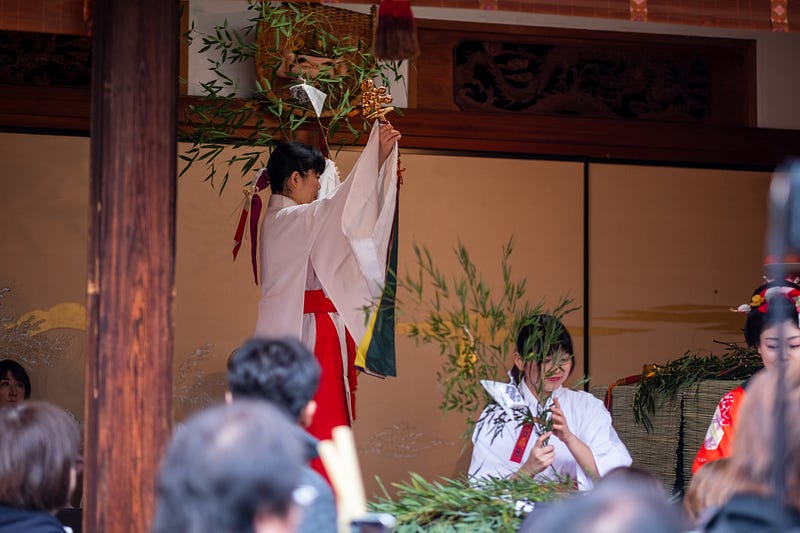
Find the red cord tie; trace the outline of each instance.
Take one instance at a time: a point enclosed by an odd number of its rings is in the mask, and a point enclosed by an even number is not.
[[[242,210],[234,237],[234,246],[232,251],[234,260],[236,259],[240,248],[243,237],[247,219],[249,212],[250,218],[251,260],[255,284],[259,285],[257,257],[258,249],[258,226],[262,208],[262,201],[258,193],[269,186],[269,177],[265,167],[257,174],[253,184],[244,188],[243,192],[245,196]]]

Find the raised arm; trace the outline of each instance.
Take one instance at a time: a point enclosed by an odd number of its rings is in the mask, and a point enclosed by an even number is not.
[[[401,136],[400,132],[393,128],[393,127],[388,121],[380,124],[379,157],[379,167],[383,166],[384,163],[398,141],[400,140]]]

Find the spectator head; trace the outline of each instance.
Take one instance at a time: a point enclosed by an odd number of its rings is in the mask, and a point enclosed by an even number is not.
[[[0,409],[0,504],[21,509],[30,509],[51,512],[66,506],[76,481],[80,436],[77,424],[66,411],[50,403],[39,401],[27,401]]]
[[[683,504],[689,519],[693,524],[697,524],[702,515],[711,510],[719,507],[725,503],[730,495],[729,484],[730,457],[724,457],[704,464],[693,476],[683,499]]]
[[[751,492],[767,497],[774,496],[771,477],[774,468],[782,468],[785,473],[785,492],[783,504],[795,511],[800,511],[800,424],[795,422],[800,419],[800,361],[790,361],[782,378],[778,369],[768,370],[756,376],[748,388],[737,422],[729,471],[730,493]],[[785,452],[783,457],[776,457],[776,424],[777,420],[776,397],[779,385],[784,388],[783,402],[786,422],[780,421]]]
[[[310,424],[316,405],[313,399],[319,384],[321,370],[316,358],[300,340],[290,337],[272,339],[256,338],[248,340],[228,360],[228,383],[230,394],[234,400],[245,399],[255,399],[268,401],[288,414],[292,420],[297,421],[306,426]]]
[[[629,487],[638,487],[640,490],[649,492],[656,496],[664,497],[664,489],[660,480],[650,472],[641,468],[634,466],[621,466],[612,469],[599,479],[598,484],[620,484]]]
[[[13,404],[30,397],[31,393],[31,383],[28,375],[24,368],[16,361],[10,359],[0,360],[0,408],[4,405]]]
[[[299,514],[292,495],[300,482],[303,463],[300,444],[296,437],[296,427],[276,408],[262,401],[242,400],[209,408],[193,416],[175,432],[162,461],[157,486],[157,506],[152,532],[157,533],[187,532],[196,533],[238,532],[259,533],[263,531],[285,532],[294,531]]]
[[[685,529],[681,514],[667,502],[665,498],[650,491],[641,491],[637,483],[630,485],[615,482],[606,484],[600,484],[591,491],[573,496],[566,500],[552,504],[540,513],[532,514],[524,520],[518,533],[682,533]]]

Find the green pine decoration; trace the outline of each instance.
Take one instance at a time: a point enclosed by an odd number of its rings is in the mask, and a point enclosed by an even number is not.
[[[674,398],[681,392],[693,384],[709,379],[726,380],[741,380],[749,378],[763,367],[763,363],[756,349],[733,343],[714,342],[725,345],[725,352],[720,355],[709,354],[705,355],[689,352],[680,358],[662,365],[647,365],[641,379],[638,383],[633,402],[634,418],[635,423],[643,425],[649,433],[652,429],[650,417],[666,400]]]
[[[373,55],[370,44],[372,37],[369,15],[311,2],[266,2],[250,1],[247,8],[251,15],[246,26],[238,31],[230,27],[227,20],[208,34],[202,34],[192,25],[184,37],[189,43],[198,38],[203,43],[199,53],[211,52],[208,68],[213,75],[210,81],[201,84],[203,99],[187,107],[181,122],[180,138],[193,144],[179,157],[182,162],[181,176],[195,164],[205,165],[207,181],[223,190],[232,173],[245,176],[253,169],[265,165],[269,150],[277,140],[296,139],[300,131],[321,131],[323,143],[333,138],[343,144],[354,143],[371,125],[357,114],[362,81],[379,79],[386,83],[401,79],[398,69],[399,62],[378,62]],[[290,87],[303,82],[328,95],[319,119],[310,103],[291,91]],[[227,73],[228,67],[254,61],[257,73],[255,87],[240,87]],[[227,146],[234,148],[234,154],[226,159],[220,157]],[[315,62],[312,69],[301,69],[298,64],[308,65],[312,58]]]
[[[463,478],[452,479],[444,478],[435,482],[427,481],[419,475],[412,473],[410,482],[392,484],[397,491],[395,497],[390,497],[384,487],[384,497],[370,503],[370,511],[393,514],[398,521],[397,533],[437,532],[472,533],[513,533],[518,529],[526,514],[540,502],[548,502],[560,499],[574,492],[571,482],[539,482],[529,477],[521,477],[513,479],[490,479],[476,485]]]

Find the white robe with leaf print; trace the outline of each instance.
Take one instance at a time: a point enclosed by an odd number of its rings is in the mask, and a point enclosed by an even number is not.
[[[630,465],[632,461],[629,453],[612,426],[610,415],[601,401],[588,393],[560,387],[552,393],[552,397],[558,399],[570,430],[573,434],[590,448],[601,477],[613,468]],[[472,437],[474,446],[469,471],[470,479],[475,480],[491,477],[502,478],[513,475],[528,458],[537,439],[536,433],[532,432],[520,464],[509,460],[521,430],[516,421],[512,420],[504,424],[496,436],[491,422],[492,410],[496,415],[503,412],[497,404],[492,404],[483,411]],[[593,481],[580,467],[565,444],[553,434],[548,442],[554,446],[555,456],[553,464],[537,475],[537,479],[544,480],[567,476],[576,481],[580,490],[590,490],[593,486]],[[532,413],[536,413],[537,401],[525,383],[519,385],[522,397]]]

